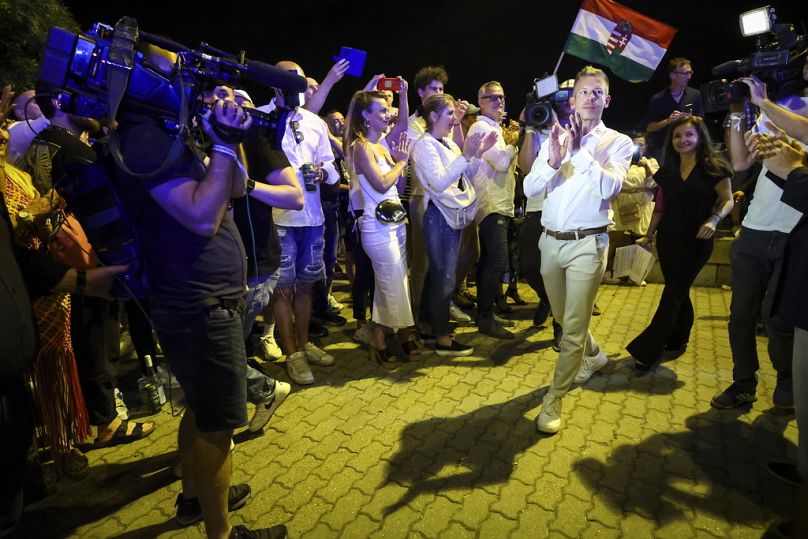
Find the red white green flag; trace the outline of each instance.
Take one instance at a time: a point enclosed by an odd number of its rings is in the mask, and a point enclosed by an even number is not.
[[[677,31],[671,27],[610,0],[584,0],[564,48],[564,52],[607,67],[616,75],[631,82],[648,81],[661,61]]]

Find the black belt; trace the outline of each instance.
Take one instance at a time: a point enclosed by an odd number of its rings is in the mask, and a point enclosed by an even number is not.
[[[607,226],[602,227],[571,231],[554,231],[549,229],[545,229],[545,233],[549,236],[559,240],[565,241],[578,240],[588,236],[607,232]]]

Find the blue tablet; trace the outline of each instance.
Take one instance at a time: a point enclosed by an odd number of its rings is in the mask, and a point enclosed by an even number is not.
[[[333,59],[336,62],[343,58],[349,61],[349,67],[346,74],[356,77],[361,77],[363,72],[365,62],[367,54],[366,51],[364,51],[348,47],[342,47],[339,56],[334,56]]]

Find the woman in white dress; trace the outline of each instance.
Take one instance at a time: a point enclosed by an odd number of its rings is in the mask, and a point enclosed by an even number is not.
[[[396,356],[386,348],[385,333],[396,333],[405,353],[414,358],[419,352],[410,329],[414,323],[410,305],[410,294],[407,274],[405,212],[400,202],[399,193],[404,187],[409,145],[405,134],[391,143],[389,151],[381,142],[390,126],[390,110],[383,93],[374,91],[355,93],[350,105],[345,136],[346,164],[353,169],[362,193],[364,211],[358,222],[362,246],[371,260],[375,276],[375,287],[372,312],[373,332],[370,342],[370,358],[389,369],[397,366]],[[401,100],[406,97],[406,83],[402,80]]]

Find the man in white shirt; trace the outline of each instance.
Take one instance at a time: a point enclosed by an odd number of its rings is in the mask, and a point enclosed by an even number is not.
[[[35,136],[51,124],[49,119],[45,117],[33,97],[34,97],[34,90],[26,90],[15,97],[12,103],[12,114],[15,120],[8,128],[9,140],[7,161],[18,168],[23,166],[25,155]]]
[[[314,380],[309,364],[334,365],[334,358],[309,341],[309,324],[311,316],[313,284],[326,276],[323,258],[324,240],[323,224],[324,218],[319,192],[319,183],[335,184],[340,177],[335,167],[326,125],[317,115],[299,106],[287,120],[282,141],[282,148],[297,176],[304,193],[304,204],[301,210],[273,209],[273,217],[281,247],[280,275],[275,296],[274,313],[286,354],[287,371],[291,379],[298,384],[312,384]],[[303,70],[294,62],[280,61],[277,67],[305,76]],[[282,108],[286,102],[284,94],[276,89],[275,105]]]
[[[502,132],[501,122],[505,113],[505,95],[501,84],[494,80],[482,85],[478,91],[478,104],[481,110],[476,122],[468,130],[468,138],[477,133],[485,136],[492,132],[497,134],[497,143],[483,154],[480,165],[472,179],[479,203],[475,220],[479,227],[480,251],[477,276],[477,325],[480,332],[501,339],[513,339],[514,335],[494,319],[493,306],[500,289],[503,275],[509,268],[508,241],[508,228],[514,214],[515,173],[517,150],[513,145],[506,144]]]
[[[620,190],[631,160],[633,145],[630,138],[606,127],[601,120],[603,111],[610,103],[608,78],[602,70],[587,66],[577,74],[571,100],[574,112],[568,130],[555,123],[548,140],[543,143],[540,152],[524,182],[525,196],[530,197],[545,193],[542,223],[545,229],[539,243],[542,254],[541,270],[554,316],[564,328],[560,352],[552,382],[543,402],[537,425],[540,432],[555,433],[561,428],[561,401],[573,382],[582,383],[607,363],[607,359],[588,330],[596,294],[605,269],[608,248],[609,202]]]
[[[420,311],[420,302],[428,266],[428,257],[423,255],[426,251],[423,232],[423,216],[425,209],[423,202],[425,192],[421,180],[414,171],[414,167],[409,166],[410,175],[409,222],[411,228],[408,238],[411,259],[409,264],[410,274],[412,313],[416,316]],[[419,70],[415,75],[413,83],[422,104],[431,95],[444,92],[444,87],[448,80],[448,74],[442,66],[427,66]],[[421,114],[420,105],[413,114],[408,117],[408,126],[407,135],[411,147],[426,130],[426,123]],[[455,104],[455,118],[451,138],[462,149],[464,137],[460,124],[468,105],[467,101],[457,100]]]
[[[768,177],[769,171],[764,164],[758,177],[753,198],[738,235],[731,246],[732,294],[728,331],[733,360],[733,384],[712,399],[711,406],[718,408],[733,408],[756,401],[757,371],[759,367],[756,340],[756,323],[759,312],[767,327],[769,357],[777,374],[777,381],[773,396],[773,406],[786,410],[794,409],[792,369],[794,327],[771,311],[778,295],[778,286],[788,238],[803,214],[780,200],[784,190]],[[753,126],[741,126],[743,118],[735,112],[731,116],[731,125],[727,142],[734,171],[746,170],[756,161],[744,143],[743,130],[754,127],[755,132],[768,133],[768,115],[764,112]],[[808,98],[792,95],[777,100],[777,104],[802,116],[808,117]],[[762,106],[766,94],[764,86],[762,99],[758,88],[751,100]]]

